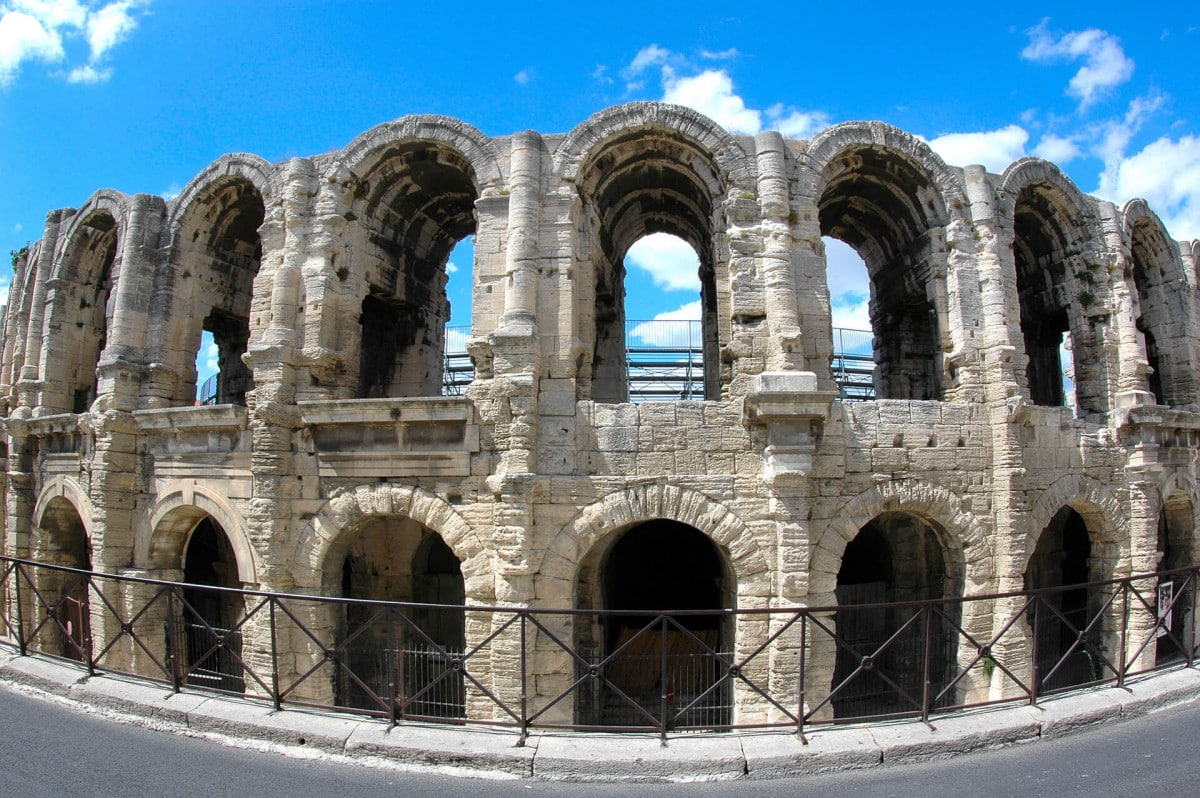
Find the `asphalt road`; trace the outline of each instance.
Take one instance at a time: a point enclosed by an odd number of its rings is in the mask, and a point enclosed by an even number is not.
[[[844,796],[1053,796],[1059,798],[1114,796],[1200,796],[1200,702],[1133,720],[1110,724],[1063,740],[1040,742],[934,762],[767,782],[749,781],[690,784],[571,784],[440,775],[371,767],[323,758],[304,759],[253,750],[122,724],[67,704],[28,695],[0,685],[0,795],[4,798],[60,798],[90,796],[174,798],[228,796],[275,798],[386,796],[628,796],[631,792],[651,796],[821,796],[825,798]]]

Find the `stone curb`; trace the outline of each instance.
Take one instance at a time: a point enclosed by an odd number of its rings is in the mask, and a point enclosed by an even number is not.
[[[939,758],[1070,734],[1097,724],[1137,716],[1200,698],[1200,670],[1185,668],[1136,679],[1123,688],[1109,687],[1060,697],[1035,706],[1010,705],[934,717],[930,724],[909,721],[857,726],[817,727],[803,738],[782,731],[675,735],[663,745],[656,735],[536,732],[520,747],[514,730],[407,724],[393,728],[378,720],[328,711],[317,712],[290,708],[281,712],[260,701],[188,692],[175,693],[162,685],[106,674],[92,677],[68,663],[0,651],[0,682],[60,698],[130,723],[237,744],[269,745],[285,752],[316,751],[377,765],[435,768],[464,775],[572,781],[656,781],[770,779]]]

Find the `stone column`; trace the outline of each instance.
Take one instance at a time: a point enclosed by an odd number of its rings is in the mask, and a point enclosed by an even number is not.
[[[23,362],[18,383],[18,405],[33,408],[33,415],[46,415],[56,411],[42,407],[41,361],[47,290],[54,267],[60,227],[76,212],[72,209],[64,209],[48,214],[37,261]]]
[[[978,345],[981,375],[991,436],[990,499],[995,530],[1011,530],[1012,534],[991,536],[994,541],[989,578],[979,584],[978,593],[1022,591],[1026,558],[1024,531],[1028,522],[1028,507],[1024,497],[1025,475],[1020,425],[1025,401],[1020,396],[1026,359],[1018,356],[1017,341],[1022,341],[1015,261],[1012,252],[1012,227],[998,215],[996,197],[983,166],[974,165],[964,168],[964,184],[976,238],[975,255],[980,287],[983,339]],[[990,641],[1023,606],[1021,598],[1001,599],[989,608],[974,602],[969,606],[973,619],[963,618],[964,627],[980,642]],[[1020,621],[1007,631],[988,655],[1021,678],[1027,680],[1030,672],[1028,625]],[[969,684],[968,689],[986,690],[990,698],[1011,697],[1019,690],[998,666],[991,668],[991,686]],[[959,656],[969,662],[978,652],[963,649]],[[968,583],[979,582],[982,575],[968,573]]]
[[[765,285],[766,322],[769,333],[766,364],[766,371],[802,370],[805,364],[798,310],[796,279],[791,259],[794,241],[790,221],[791,211],[785,152],[787,147],[781,133],[766,130],[755,137],[758,172],[758,189],[763,246],[761,257],[762,275]]]
[[[1126,250],[1120,211],[1110,201],[1098,204],[1100,226],[1103,234],[1103,246],[1115,261],[1110,288],[1113,296],[1112,324],[1117,336],[1116,355],[1117,383],[1115,387],[1115,408],[1124,408],[1142,404],[1156,404],[1157,400],[1149,390],[1146,376],[1149,368],[1143,335],[1137,330],[1130,281],[1124,276],[1132,267]]]

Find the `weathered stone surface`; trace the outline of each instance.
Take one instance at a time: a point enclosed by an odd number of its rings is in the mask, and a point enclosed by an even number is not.
[[[999,592],[1063,578],[1039,543],[1078,518],[1087,533],[1086,576],[1097,579],[1197,562],[1200,334],[1196,247],[1175,242],[1141,200],[1119,208],[1084,195],[1050,163],[1026,158],[998,175],[946,166],[920,139],[881,123],[838,124],[807,142],[733,136],[689,109],[638,103],[600,112],[566,135],[490,138],[459,120],[414,115],[371,129],[340,151],[274,165],[244,153],[218,159],[172,200],[99,191],[80,208],[50,213],[42,240],[17,258],[0,365],[7,428],[4,552],[71,566],[185,577],[190,543],[208,521],[225,536],[213,576],[223,584],[377,598],[600,609],[610,548],[629,531],[676,521],[711,541],[722,608],[836,603],[850,544],[870,528],[888,547],[891,599]],[[684,401],[628,402],[623,255],[649,230],[677,233],[698,251],[703,304],[695,393]],[[872,276],[873,345],[855,354],[833,331],[822,235],[856,245]],[[462,342],[447,332],[446,259],[455,242],[474,234],[472,326]],[[322,647],[298,632],[280,636],[296,676],[347,630],[345,617],[309,608]],[[218,345],[220,372],[208,406],[197,406],[197,355],[204,332]],[[473,382],[455,396],[442,396],[448,348],[470,351]],[[551,691],[572,668],[546,648],[527,677]],[[721,631],[726,650],[754,650],[767,625],[742,621]],[[808,678],[827,691],[837,664],[824,638],[810,656]],[[1004,602],[961,619],[983,640],[1008,616]],[[244,644],[249,662],[262,662],[262,624],[248,624]],[[450,630],[468,645],[487,637],[490,625],[472,620]],[[997,647],[1014,663],[1026,663],[1030,634]],[[797,657],[777,656],[772,680],[795,683]],[[485,681],[513,661],[472,661],[472,675]],[[302,688],[330,699],[333,678],[323,673]],[[561,629],[568,642],[601,644],[578,629]],[[851,383],[838,370],[856,363],[862,373]],[[737,712],[763,713],[743,696]],[[106,656],[139,657],[128,645]]]

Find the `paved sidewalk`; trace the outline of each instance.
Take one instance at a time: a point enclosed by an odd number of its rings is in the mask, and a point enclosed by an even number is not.
[[[464,774],[589,781],[765,779],[936,758],[1067,734],[1097,724],[1135,716],[1200,699],[1200,670],[1184,668],[1140,679],[1123,688],[1105,688],[1050,700],[1038,706],[1016,705],[937,716],[930,725],[915,721],[855,726],[819,727],[806,735],[807,743],[784,731],[670,735],[665,746],[652,734],[625,734],[533,732],[522,747],[515,731],[408,723],[392,728],[384,721],[342,714],[291,709],[276,712],[269,703],[194,692],[175,693],[161,685],[104,675],[89,678],[80,669],[61,662],[0,650],[0,682],[67,700],[117,719],[171,732],[209,737],[233,744],[271,745],[286,751],[317,751],[372,763],[453,769]]]

